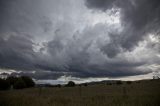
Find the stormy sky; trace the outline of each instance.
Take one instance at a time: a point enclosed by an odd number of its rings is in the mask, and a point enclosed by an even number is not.
[[[9,72],[14,75],[27,75],[37,79],[58,79],[65,75],[75,78],[115,78],[149,74],[160,70],[160,0],[0,0],[0,72]]]

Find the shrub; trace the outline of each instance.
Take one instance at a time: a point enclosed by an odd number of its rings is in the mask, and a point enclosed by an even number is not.
[[[75,82],[71,81],[70,80],[66,86],[69,87],[74,87],[75,86]]]
[[[56,87],[61,88],[61,85],[59,84],[55,85],[51,85],[51,87]]]
[[[84,86],[88,86],[88,84],[86,83],[84,83]]]
[[[112,83],[110,82],[108,82],[107,85],[112,85]]]
[[[34,81],[29,77],[27,76],[23,76],[21,77],[23,81],[24,81],[27,88],[32,87],[36,86],[35,85]]]
[[[121,85],[122,83],[122,81],[117,81],[116,83],[117,85]]]
[[[13,83],[13,88],[16,89],[22,89],[26,87],[26,85],[23,79],[22,78],[18,78],[14,84]]]
[[[140,83],[140,81],[136,81],[136,83]]]
[[[59,84],[55,86],[61,88],[61,85]]]
[[[130,84],[132,83],[132,81],[128,81],[125,83]]]
[[[0,79],[0,90],[6,90],[10,88],[10,85],[8,81],[4,79]]]

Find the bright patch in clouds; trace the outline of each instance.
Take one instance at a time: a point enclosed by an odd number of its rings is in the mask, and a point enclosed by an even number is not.
[[[89,23],[93,26],[100,23],[101,24],[105,24],[112,25],[116,24],[116,25],[120,24],[120,9],[112,8],[112,9],[105,12],[98,11],[94,11],[90,10],[89,13],[86,14],[87,17],[86,18],[88,22]]]
[[[5,73],[11,74],[12,73],[17,71],[13,70],[0,69],[0,74]]]
[[[158,38],[160,37],[153,35],[155,34],[149,34],[149,39],[150,37],[151,42],[158,43],[159,43],[159,39]]]
[[[129,81],[133,81],[145,79],[152,79],[153,77],[153,73],[149,73],[149,74],[142,75],[130,76],[125,77],[111,78],[106,78],[108,77],[104,78],[78,78],[70,76],[62,76],[56,80],[36,80],[34,81],[38,84],[47,84],[45,83],[54,85],[59,84],[66,84],[70,81],[73,81],[77,84],[84,83],[95,82],[95,81],[97,82],[106,80],[107,81],[112,80],[116,80]]]

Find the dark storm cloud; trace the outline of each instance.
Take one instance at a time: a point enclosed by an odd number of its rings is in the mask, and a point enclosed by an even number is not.
[[[160,1],[158,0],[136,0],[100,0],[102,1],[94,0],[86,0],[86,6],[89,8],[97,10],[101,10],[105,12],[107,9],[116,8],[120,8],[121,16],[121,22],[124,29],[122,32],[117,35],[119,41],[114,41],[114,43],[118,43],[118,45],[120,45],[124,48],[130,50],[140,41],[142,40],[144,36],[148,33],[155,33],[155,34],[159,33],[160,21]],[[114,54],[115,54],[114,50],[113,53]],[[110,36],[113,37],[115,36]],[[116,38],[111,38],[114,39]],[[113,43],[112,45],[114,45]]]
[[[21,36],[13,35],[7,38],[5,38],[6,36],[3,37],[2,35],[0,38],[0,65],[2,68],[6,68],[21,69],[32,69],[33,67],[32,58],[34,57],[34,53],[32,49],[32,44],[33,44],[31,40],[30,41],[30,37],[26,35],[27,36]]]
[[[77,1],[73,0],[66,1],[60,0],[59,1],[53,0],[46,0],[45,2],[42,0],[37,1],[29,0],[0,0],[0,5],[0,69],[12,69],[16,71],[13,75],[28,75],[36,79],[56,79],[61,76],[66,75],[76,77],[115,77],[135,75],[145,74],[153,71],[148,68],[143,69],[147,65],[159,63],[158,56],[152,55],[160,52],[156,49],[159,48],[159,43],[151,42],[147,44],[146,49],[149,51],[147,56],[141,56],[144,52],[139,50],[137,54],[134,48],[139,48],[138,43],[143,40],[145,36],[149,33],[155,34],[155,36],[158,36],[160,20],[159,19],[160,8],[158,0],[122,0],[87,0],[85,3],[80,0]],[[97,13],[91,12],[90,10],[98,11],[99,15],[114,8],[120,9],[120,13],[121,27],[117,27],[117,25],[110,25],[106,23],[97,22],[97,24],[91,25],[95,22],[88,23],[89,20],[94,20],[92,17],[96,16]],[[116,14],[118,10],[113,10],[108,16]],[[123,31],[118,31],[119,28]],[[152,61],[145,61],[149,59]]]
[[[33,45],[35,45],[35,40],[34,42],[35,36],[40,36],[33,33],[34,30],[38,30],[34,27],[37,27],[38,23],[39,20],[41,19],[41,23],[42,22],[45,22],[45,19],[42,19],[41,18],[41,16],[37,15],[39,14],[36,7],[35,7],[37,3],[31,0],[27,1],[21,0],[16,0],[12,1],[8,0],[1,0],[0,3],[0,50],[0,67],[5,69],[6,68],[18,70],[32,70],[36,69],[35,65],[38,64],[37,58],[37,54],[33,51]]]
[[[111,7],[115,4],[113,3],[117,0],[85,0],[87,1],[86,4],[87,7],[92,8],[102,9],[104,11],[107,9],[113,8]]]
[[[105,55],[103,55],[103,52],[99,52],[102,53],[102,58],[103,58],[105,62],[101,63],[100,64],[99,60],[94,60],[98,62],[95,64],[91,63],[93,58],[97,58],[101,58],[101,56],[99,57],[100,53],[98,56],[93,54],[95,53],[90,50],[90,49],[94,49],[92,47],[94,43],[93,44],[94,35],[95,33],[95,37],[98,34],[96,29],[100,29],[96,27],[95,29],[89,28],[87,29],[81,33],[76,33],[76,36],[80,36],[79,35],[82,37],[78,38],[74,37],[68,40],[66,45],[63,44],[63,40],[67,40],[63,38],[59,39],[55,39],[48,43],[48,51],[52,56],[53,57],[58,57],[59,54],[62,54],[59,56],[63,56],[63,60],[64,59],[62,63],[63,64],[62,66],[66,71],[68,70],[70,75],[77,77],[118,77],[123,76],[134,75],[145,74],[151,72],[151,70],[150,69],[146,69],[145,71],[142,69],[138,69],[136,68],[142,66],[146,64],[148,64],[144,61],[139,62],[135,61],[128,61],[124,59],[120,58],[118,60],[117,58],[115,62],[113,61],[108,60],[107,57],[105,60]],[[116,52],[112,50],[117,48],[113,45],[107,44],[108,48],[109,49],[103,48],[95,48],[105,52],[105,49],[108,54],[109,59],[110,58],[114,58],[114,56],[113,52]],[[118,50],[119,45],[116,45]],[[55,59],[56,58],[52,59],[55,60]]]

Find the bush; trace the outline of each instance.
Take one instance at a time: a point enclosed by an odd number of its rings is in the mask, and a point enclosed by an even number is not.
[[[130,84],[132,83],[132,81],[128,81],[125,83]]]
[[[4,79],[0,79],[0,90],[6,90],[10,88],[10,85],[8,81]]]
[[[84,86],[88,86],[88,84],[86,83],[84,83]]]
[[[26,88],[26,85],[23,79],[22,78],[18,78],[16,82],[13,84],[13,88],[16,89],[21,89]]]
[[[112,85],[112,83],[110,82],[108,82],[107,85]]]
[[[122,83],[122,81],[117,81],[116,83],[117,85],[121,85]]]
[[[69,81],[67,85],[65,86],[70,87],[74,87],[75,85],[76,84],[72,81]]]
[[[59,84],[55,86],[61,88],[61,85]]]
[[[29,77],[27,76],[23,76],[21,77],[23,81],[24,81],[27,88],[32,87],[36,86],[35,85],[34,81]]]

